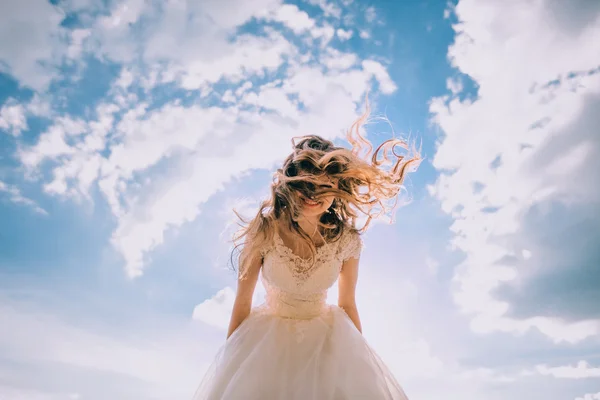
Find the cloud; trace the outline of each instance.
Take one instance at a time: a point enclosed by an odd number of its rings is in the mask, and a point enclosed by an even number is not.
[[[600,145],[594,134],[598,118],[592,110],[597,108],[600,91],[598,60],[591,56],[590,49],[600,50],[600,7],[590,7],[583,16],[576,4],[551,1],[506,6],[500,1],[481,2],[462,0],[454,10],[461,23],[454,26],[457,36],[448,53],[449,59],[465,79],[472,80],[477,92],[475,96],[466,96],[463,87],[450,82],[451,95],[434,99],[430,106],[434,121],[443,132],[432,164],[442,173],[430,190],[440,201],[443,210],[454,218],[452,245],[465,253],[466,259],[456,269],[454,299],[463,311],[472,316],[472,329],[478,332],[504,331],[520,334],[534,328],[555,341],[577,342],[600,333],[600,320],[594,308],[570,321],[571,312],[575,306],[576,282],[593,271],[594,253],[578,255],[580,248],[571,235],[564,245],[562,258],[549,265],[542,264],[554,250],[550,245],[571,230],[593,238],[598,235],[598,228],[590,225],[571,226],[573,215],[581,222],[596,212],[600,196],[593,182]],[[554,283],[565,297],[557,300],[552,310],[544,310],[541,299],[549,294]],[[549,216],[546,210],[561,210],[550,228],[541,221]],[[571,281],[559,281],[568,272],[577,271]],[[584,287],[587,296],[594,296]]]
[[[50,393],[34,390],[0,385],[0,398],[15,400],[78,400],[82,397],[77,393]]]
[[[593,388],[579,387],[565,396],[550,392],[559,387],[591,382],[581,379],[556,378],[556,374],[594,373],[595,365],[560,367],[567,347],[553,348],[534,329],[557,341],[578,342],[598,333],[597,291],[593,286],[597,262],[590,249],[597,240],[597,142],[598,75],[583,49],[594,48],[595,8],[580,12],[555,1],[546,3],[556,16],[528,4],[516,10],[499,2],[462,2],[456,13],[465,32],[450,51],[457,75],[447,78],[448,97],[434,100],[431,106],[442,132],[435,164],[444,175],[432,189],[449,215],[455,218],[453,246],[467,254],[467,262],[455,270],[454,300],[470,319],[457,315],[447,296],[451,257],[423,250],[423,256],[407,260],[423,243],[442,242],[444,226],[435,208],[415,219],[411,208],[403,221],[420,240],[383,236],[395,253],[389,260],[366,260],[361,273],[359,304],[367,338],[406,386],[410,396],[437,399],[442,392],[463,399],[519,398],[538,382],[543,382],[540,397],[574,397]],[[171,250],[173,232],[185,232],[218,238],[221,209],[232,191],[242,197],[257,175],[268,174],[290,151],[290,137],[313,132],[337,140],[360,111],[365,91],[392,94],[405,83],[393,81],[395,67],[383,59],[351,51],[356,41],[341,42],[351,33],[365,39],[382,36],[375,26],[355,26],[349,8],[341,8],[320,0],[287,5],[277,1],[177,1],[169,2],[72,0],[51,7],[76,21],[77,28],[49,27],[59,33],[43,42],[47,50],[16,57],[45,77],[24,70],[13,75],[22,85],[39,88],[32,100],[5,103],[4,107],[18,106],[18,118],[4,118],[5,140],[16,143],[16,159],[47,194],[66,201],[95,203],[104,223],[112,226],[111,243],[123,259],[119,261],[130,278],[147,274],[133,286],[151,285],[168,292],[162,273],[176,280],[181,271],[161,268],[166,259],[186,270],[190,257],[178,251],[181,263],[162,250]],[[71,321],[47,309],[33,310],[15,306],[0,315],[11,327],[0,340],[11,360],[0,363],[0,396],[63,399],[75,394],[84,399],[184,398],[224,335],[235,294],[230,282],[222,282],[203,302],[187,299],[189,305],[197,304],[190,321],[163,321],[150,332],[86,326],[85,318]],[[21,201],[30,195],[25,186],[5,185],[0,197]],[[172,288],[179,308],[184,296],[199,296],[188,279]],[[476,333],[501,331],[524,335],[517,339],[507,335],[475,336],[463,326],[469,322]],[[519,348],[545,357],[531,361],[516,357]],[[364,14],[374,25],[379,23],[374,7]],[[192,274],[206,283],[205,267]],[[78,81],[66,73],[73,69],[85,79]],[[436,234],[417,236],[423,225]],[[521,370],[532,371],[531,378],[518,375]],[[490,358],[489,347],[500,349]],[[43,92],[49,83],[56,92]],[[198,252],[215,252],[200,246]]]
[[[526,248],[530,253],[529,257],[517,256],[504,259],[503,262],[513,266],[521,272],[515,280],[501,284],[494,292],[495,297],[510,304],[507,315],[520,319],[538,316],[557,318],[573,322],[600,318],[600,294],[595,283],[600,281],[600,254],[596,245],[600,240],[600,233],[597,228],[600,224],[600,203],[574,206],[553,203],[533,206],[522,217],[522,226],[520,232],[502,241],[503,245],[516,251],[521,248]],[[593,175],[590,171],[588,183],[593,188]]]
[[[23,195],[18,187],[4,183],[5,182],[0,181],[0,194],[4,193],[8,195],[11,202],[27,206],[33,209],[37,213],[43,215],[48,215],[48,212],[42,208],[33,200],[24,196]]]
[[[544,364],[538,365],[536,366],[534,371],[525,371],[521,374],[526,375],[538,374],[549,376],[560,379],[575,379],[600,378],[600,368],[592,367],[585,361],[579,361],[575,366],[567,365],[568,366],[550,367]]]
[[[84,50],[83,46],[85,41],[91,34],[91,29],[75,29],[70,32],[70,44],[67,50],[67,57],[74,59],[79,58]]]
[[[360,38],[365,39],[370,39],[371,37],[371,33],[367,30],[361,30],[359,33]]]
[[[290,56],[294,49],[279,33],[272,32],[268,37],[256,37],[248,35],[237,37],[235,43],[228,45],[229,52],[216,59],[198,59],[180,68],[174,67],[167,72],[176,79],[180,79],[182,87],[189,90],[200,89],[224,79],[237,83],[254,75],[262,75],[270,71],[272,72],[282,65],[286,57]]]
[[[367,22],[370,23],[374,23],[377,18],[377,12],[374,6],[369,6],[365,11],[365,17]]]
[[[342,13],[342,9],[337,5],[332,2],[328,2],[327,0],[308,0],[308,2],[312,4],[317,5],[322,9],[325,16],[330,16],[337,19],[341,17]]]
[[[0,130],[4,130],[15,137],[20,135],[21,131],[27,130],[27,122],[23,105],[19,104],[13,99],[8,99],[2,106],[0,109]]]
[[[212,297],[197,305],[194,309],[192,317],[193,319],[201,321],[211,326],[224,330],[226,330],[229,324],[230,315],[233,308],[235,297],[235,291],[230,287],[226,287],[219,291]]]
[[[223,2],[209,1],[201,4],[174,3],[164,8],[135,0],[114,3],[108,13],[96,19],[86,31],[74,32],[70,53],[74,55],[89,52],[102,60],[107,59],[121,64],[121,73],[112,83],[107,94],[84,119],[69,114],[57,116],[33,146],[20,146],[19,157],[32,177],[43,168],[50,168],[52,180],[44,183],[45,191],[53,195],[92,200],[94,190],[97,186],[113,212],[117,225],[112,236],[112,244],[124,257],[126,274],[131,277],[139,276],[150,261],[149,252],[164,242],[165,232],[197,218],[205,202],[241,174],[254,169],[270,169],[289,152],[290,137],[310,133],[320,134],[331,139],[339,137],[358,115],[357,107],[373,82],[377,82],[382,93],[391,95],[397,88],[380,61],[359,58],[357,54],[324,46],[336,32],[324,21],[318,22],[296,6],[268,0],[224,6]],[[233,32],[253,18],[264,24],[260,29],[231,37]],[[165,101],[155,94],[173,88],[188,94]],[[290,29],[313,53],[308,52],[287,36]],[[284,24],[282,32],[272,22]],[[255,151],[268,148],[270,152]]]
[[[336,30],[336,34],[339,39],[343,41],[349,40],[353,35],[353,31],[351,30],[346,30],[339,28]]]
[[[0,350],[4,356],[0,363],[0,381],[11,382],[8,387],[0,385],[0,393],[12,393],[8,398],[41,399],[65,399],[82,398],[98,400],[109,397],[117,399],[136,398],[154,398],[161,399],[186,397],[192,393],[202,371],[203,348],[195,337],[198,333],[176,320],[166,320],[160,329],[154,328],[150,332],[131,328],[125,336],[109,327],[95,322],[93,327],[85,325],[86,318],[80,318],[76,324],[52,309],[4,298],[0,307],[0,315],[4,325],[11,328],[0,330]],[[30,379],[32,375],[36,376],[35,382]],[[204,344],[210,347],[208,339]]]
[[[297,34],[302,34],[302,33],[310,30],[315,27],[315,22],[305,11],[300,11],[296,5],[287,4],[283,4],[272,12],[271,16],[267,18],[279,22],[283,24]]]
[[[58,7],[45,0],[26,0],[15,2],[3,2],[0,6],[0,37],[11,39],[2,41],[0,45],[0,71],[11,75],[23,85],[38,90],[44,90],[53,78],[58,74],[55,65],[60,63],[60,43],[63,29],[59,26],[64,17]]]
[[[57,118],[53,124],[46,131],[41,134],[37,143],[32,148],[21,148],[19,156],[20,160],[26,167],[31,169],[39,166],[40,164],[48,159],[57,159],[77,153],[77,148],[70,145],[71,139],[81,139],[81,135],[86,131],[86,123],[79,119],[74,119],[67,116]],[[61,191],[66,191],[66,184],[63,182]]]
[[[46,117],[46,118],[50,117],[52,112],[51,109],[50,99],[48,95],[43,97],[37,93],[35,93],[26,106],[26,111],[34,116],[41,117]]]
[[[596,393],[589,393],[584,395],[580,397],[575,398],[575,400],[600,400],[600,392]]]
[[[390,94],[396,91],[397,87],[396,85],[390,77],[385,67],[380,63],[376,61],[372,60],[364,60],[362,64],[364,69],[372,74],[378,80],[380,90],[385,94]]]
[[[474,369],[467,369],[458,373],[457,378],[461,380],[472,381],[498,383],[510,383],[515,382],[516,378],[515,377],[501,374],[496,371],[492,369],[488,368],[479,367]]]
[[[207,299],[195,307],[192,314],[192,319],[199,321],[226,332],[228,327],[236,295],[235,289],[228,286],[218,291],[214,296]],[[264,303],[266,293],[265,289],[260,280],[257,283],[252,300],[254,306]]]
[[[7,98],[0,108],[0,131],[3,131],[18,139],[23,131],[29,131],[29,126],[27,121],[30,116],[47,118],[51,116],[51,110],[49,100],[35,93],[28,102],[19,103],[15,98]]]
[[[359,59],[355,53],[351,53],[343,52],[337,50],[330,47],[326,49],[326,53],[322,57],[322,61],[325,66],[331,70],[341,70],[339,71],[347,70],[353,67],[358,63]]]

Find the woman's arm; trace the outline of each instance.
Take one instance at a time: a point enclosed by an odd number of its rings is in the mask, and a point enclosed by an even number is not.
[[[228,339],[233,332],[237,329],[250,313],[252,305],[252,299],[262,264],[262,257],[257,257],[248,265],[246,273],[242,277],[238,277],[236,298],[234,304],[231,316],[227,337]]]
[[[362,333],[362,328],[356,304],[355,295],[355,291],[357,283],[359,260],[355,258],[350,258],[344,262],[339,276],[338,285],[339,292],[338,295],[338,306],[343,309],[352,321],[358,330],[358,331]]]

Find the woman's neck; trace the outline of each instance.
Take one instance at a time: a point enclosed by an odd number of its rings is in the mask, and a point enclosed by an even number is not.
[[[301,218],[297,220],[298,224],[303,231],[311,238],[315,238],[316,235],[317,237],[319,222],[319,216],[308,218]]]

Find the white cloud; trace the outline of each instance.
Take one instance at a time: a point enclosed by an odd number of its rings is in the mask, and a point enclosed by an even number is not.
[[[375,350],[395,375],[405,381],[441,377],[444,372],[449,373],[448,366],[438,357],[434,353],[429,343],[415,332],[411,327],[411,311],[419,296],[419,290],[412,281],[398,277],[389,281],[382,281],[381,276],[382,269],[377,270],[372,266],[383,263],[371,259],[364,252],[361,258],[361,275],[357,289],[356,298],[366,340]],[[327,302],[331,304],[337,304],[338,292],[338,285],[334,284],[327,294]],[[393,314],[395,318],[388,318]]]
[[[131,68],[123,67],[119,76],[119,77],[115,83],[115,86],[124,90],[126,90],[131,86],[135,79],[134,72]]]
[[[397,87],[396,85],[390,77],[385,67],[380,63],[376,61],[372,60],[364,60],[362,64],[364,69],[372,74],[377,80],[379,84],[380,90],[385,94],[390,94],[396,91]]]
[[[96,119],[85,121],[78,119],[73,119],[69,116],[56,118],[53,125],[41,134],[35,146],[21,149],[19,155],[21,162],[32,172],[37,170],[46,162],[53,166],[52,172],[53,180],[43,186],[46,192],[53,194],[70,196],[77,199],[81,197],[91,199],[89,191],[93,183],[98,179],[101,169],[106,168],[107,163],[105,158],[101,156],[107,145],[107,136],[113,127],[114,115],[120,108],[113,104],[100,103],[95,109]]]
[[[51,107],[50,100],[48,96],[43,97],[36,93],[31,99],[27,105],[27,112],[35,116],[40,117],[50,117],[51,113]]]
[[[109,174],[116,170],[121,170],[120,174],[127,177],[137,171],[141,171],[155,164],[163,158],[168,157],[174,152],[187,149],[191,150],[195,149],[199,142],[210,134],[220,137],[228,129],[225,110],[215,107],[205,108],[194,106],[188,108],[173,104],[168,104],[161,108],[147,113],[142,110],[140,114],[132,114],[130,118],[125,118],[120,121],[116,128],[117,133],[123,137],[123,141],[112,147],[112,151],[108,161]]]
[[[581,397],[574,398],[576,399],[574,400],[600,400],[600,392],[596,393],[590,393],[586,394]]]
[[[143,0],[126,0],[119,3],[115,3],[111,11],[110,15],[100,18],[99,23],[102,26],[107,29],[115,29],[124,28],[131,24],[133,24],[137,22],[144,11],[145,5]]]
[[[300,114],[298,110],[298,104],[291,99],[280,87],[268,86],[266,85],[261,87],[259,93],[253,92],[249,93],[242,97],[240,100],[242,104],[252,105],[264,109],[277,112],[281,117],[296,120],[300,119]]]
[[[156,4],[137,0],[126,0],[114,5],[110,14],[98,20],[93,29],[92,36],[96,44],[97,54],[119,63],[129,63],[141,56],[149,68],[158,68],[158,74],[168,81],[173,79],[175,75],[186,72],[188,66],[198,62],[210,64],[214,60],[230,53],[232,48],[229,38],[235,28],[251,19],[267,13],[279,4],[280,0],[258,0],[251,2],[241,1],[229,2],[226,8],[220,1],[188,2],[171,1],[167,7],[160,7]],[[145,18],[146,35],[139,36],[140,20]]]
[[[9,386],[0,385],[0,398],[14,400],[79,400],[80,398],[79,394],[75,393],[51,393],[35,390],[23,388],[17,388]]]
[[[40,137],[37,144],[32,148],[24,149],[21,151],[20,158],[24,165],[28,167],[36,167],[47,158],[55,158],[64,155],[75,153],[76,150],[67,143],[69,138],[79,136],[85,132],[86,127],[84,122],[80,120],[75,120],[69,117],[61,117],[56,120],[54,124],[47,129]]]
[[[124,142],[114,147],[102,180],[113,182],[103,188],[109,198],[118,198],[120,194],[128,194],[125,188],[134,172],[143,170],[166,158],[179,154],[183,156],[181,167],[167,174],[158,185],[148,185],[145,196],[135,200],[136,185],[132,184],[132,193],[127,197],[131,199],[130,210],[120,216],[118,226],[113,236],[113,243],[125,257],[127,273],[134,277],[141,273],[144,261],[143,254],[163,242],[165,229],[194,220],[200,211],[200,205],[222,188],[224,184],[240,172],[252,166],[267,167],[270,159],[252,151],[252,141],[259,148],[263,146],[256,137],[244,136],[255,132],[242,125],[236,125],[236,119],[244,120],[244,114],[237,113],[237,109],[202,108],[196,107],[188,108],[169,105],[139,119],[127,121],[127,128],[117,127],[126,137]]]
[[[331,25],[325,24],[322,26],[316,27],[311,30],[311,35],[316,39],[320,39],[321,48],[324,49],[329,43],[335,34],[335,30]]]
[[[289,23],[294,30],[303,31],[306,21],[300,17],[307,16],[293,6],[276,8],[279,2],[274,0],[262,0],[249,3],[241,1],[229,3],[227,9],[220,2],[212,1],[195,4],[191,3],[173,3],[168,7],[160,11],[147,4],[139,12],[153,17],[154,24],[148,35],[141,41],[136,40],[136,34],[127,27],[110,30],[102,26],[97,27],[97,35],[100,41],[100,52],[115,61],[128,63],[133,55],[141,54],[146,64],[145,69],[153,71],[152,79],[147,78],[152,87],[156,83],[175,82],[188,90],[201,89],[210,93],[210,86],[222,79],[237,82],[275,70],[282,64],[293,48],[284,38],[281,33],[267,27],[264,32],[257,35],[236,35],[234,40],[230,40],[234,28],[245,23],[253,17],[270,19],[279,18],[285,23]]]
[[[376,10],[374,6],[369,6],[365,11],[365,17],[368,23],[373,23],[377,18],[377,14]]]
[[[238,49],[235,40],[232,44],[229,39],[237,26],[242,25],[254,17],[261,18],[265,15],[269,15],[279,4],[279,0],[258,0],[254,2],[236,0],[225,7],[219,1],[210,1],[199,3],[174,3],[162,13],[158,19],[158,25],[143,45],[142,52],[146,63],[165,62],[185,69],[187,65],[196,62],[211,63],[224,57],[228,57]],[[250,36],[242,36],[243,40]],[[132,40],[132,36],[127,39]]]
[[[593,143],[582,141],[565,147],[559,168],[533,168],[543,149],[558,138],[574,134],[570,125],[579,120],[581,130],[594,129],[579,118],[592,96],[600,94],[600,74],[570,74],[575,71],[591,71],[597,67],[597,61],[591,54],[600,50],[600,19],[591,20],[575,31],[566,28],[553,16],[566,14],[551,7],[572,7],[542,2],[508,5],[500,1],[483,1],[461,0],[455,10],[461,22],[454,27],[457,32],[455,43],[449,50],[449,57],[455,67],[476,81],[478,87],[478,99],[461,101],[452,96],[432,100],[430,109],[434,115],[434,120],[444,132],[433,161],[434,166],[443,172],[431,191],[440,200],[443,210],[456,218],[451,228],[455,235],[451,245],[466,253],[466,260],[457,268],[455,300],[462,310],[473,316],[472,327],[477,332],[505,331],[520,334],[534,328],[556,341],[577,342],[600,332],[600,322],[595,320],[566,322],[559,318],[537,316],[517,320],[506,315],[510,304],[496,299],[492,293],[501,283],[513,281],[519,277],[519,271],[498,261],[512,252],[493,238],[519,233],[525,212],[534,204],[551,200],[583,204],[594,196],[590,190],[586,166],[598,150]],[[563,184],[566,174],[582,176],[581,184]],[[455,94],[463,88],[449,80],[449,89]],[[499,210],[493,213],[485,210],[491,207]],[[558,79],[558,84],[547,84]]]
[[[349,40],[353,35],[353,31],[351,30],[346,30],[339,28],[336,30],[336,34],[339,39],[343,41]]]
[[[451,14],[453,11],[453,6],[448,3],[448,8],[444,9],[443,15],[444,19],[446,19],[450,18]]]
[[[289,29],[291,29],[296,35],[300,36],[308,34],[310,38],[320,40],[322,48],[326,46],[336,33],[336,30],[326,22],[319,24],[304,11],[300,10],[296,5],[287,4],[283,4],[269,12],[264,10],[260,15],[265,21],[275,21],[281,23]]]
[[[242,84],[242,85],[238,87],[235,91],[236,96],[239,96],[253,87],[253,83],[251,81],[247,81]]]
[[[84,398],[99,400],[109,393],[111,398],[126,398],[121,396],[128,393],[137,398],[145,398],[151,393],[156,399],[181,398],[187,396],[199,382],[206,358],[204,354],[212,349],[212,344],[208,339],[203,343],[196,338],[197,332],[191,327],[180,321],[172,320],[164,321],[163,329],[153,329],[150,333],[130,330],[126,336],[108,327],[95,325],[93,330],[83,324],[84,318],[74,323],[48,309],[40,309],[26,303],[3,299],[0,309],[0,317],[5,325],[12,328],[0,330],[0,347],[5,361],[18,361],[18,365],[0,363],[0,374],[13,379],[14,386],[0,389],[16,395],[22,395],[24,399],[76,399],[78,392]],[[100,392],[96,384],[105,373],[114,377]],[[35,383],[30,380],[32,371],[37,371]],[[73,377],[82,372],[79,381]],[[28,385],[19,385],[28,381]],[[87,392],[84,397],[81,391]]]
[[[90,43],[99,59],[103,59],[107,58],[116,62],[129,62],[135,60],[139,54],[139,44],[130,37],[131,30],[135,29],[137,22],[144,12],[148,11],[150,7],[142,1],[138,0],[124,0],[122,1],[113,3],[108,15],[103,14],[103,16],[97,19],[91,28],[92,32],[89,38]]]
[[[459,78],[448,78],[446,82],[446,86],[450,91],[453,95],[457,95],[459,93],[463,91],[463,84]]]
[[[70,32],[71,42],[67,50],[67,55],[69,58],[76,59],[80,57],[83,51],[83,44],[85,40],[89,37],[91,33],[91,29],[75,29]]]
[[[21,192],[19,188],[13,185],[6,184],[5,182],[0,181],[0,194],[5,193],[9,196],[9,200],[14,203],[23,205],[31,207],[35,212],[44,215],[48,215],[47,211],[40,207],[36,202],[31,199],[24,196]]]
[[[433,275],[436,275],[438,271],[439,267],[439,262],[433,258],[429,257],[427,257],[425,261],[425,265],[430,273]]]
[[[273,11],[269,19],[279,22],[283,24],[297,34],[302,34],[302,33],[310,30],[315,27],[315,21],[305,12],[300,10],[296,5],[288,4],[282,4],[280,7]]]
[[[193,313],[192,318],[203,322],[214,327],[226,330],[229,324],[230,315],[233,308],[235,297],[235,291],[229,287],[219,290],[212,298],[206,300],[195,307]]]
[[[342,13],[342,9],[338,6],[332,2],[328,2],[327,0],[308,0],[308,2],[314,5],[318,5],[322,9],[325,16],[331,16],[338,19],[340,18]],[[350,4],[344,4],[347,6]]]
[[[522,375],[529,376],[535,374],[550,376],[560,379],[577,379],[600,378],[600,367],[592,367],[585,361],[579,361],[576,365],[572,366],[572,365],[553,367],[543,364],[537,365],[533,371],[527,370],[523,371]]]
[[[56,52],[59,48],[59,36],[63,33],[59,25],[64,16],[57,7],[45,0],[25,0],[21,1],[5,1],[0,3],[0,38],[11,38],[0,42],[0,71],[8,73],[17,79],[22,85],[30,87],[36,90],[43,90],[57,74],[51,65],[55,65]]]
[[[399,275],[392,282],[382,280],[381,270],[376,270],[371,266],[375,263],[363,254],[361,262],[361,275],[356,297],[366,339],[396,376],[406,381],[425,379],[438,378],[442,376],[449,366],[435,354],[428,342],[420,336],[411,324],[412,319],[411,312],[414,304],[418,302],[419,292],[414,283],[406,279],[400,280]],[[337,302],[337,284],[332,289],[328,301]]]
[[[359,34],[360,38],[365,39],[369,39],[371,38],[371,34],[370,31],[366,30],[360,30]]]
[[[322,57],[322,61],[325,66],[330,70],[346,70],[351,68],[355,66],[359,61],[359,59],[355,53],[348,53],[339,51],[333,48],[327,48],[325,53]]]
[[[234,211],[244,218],[251,218],[256,215],[262,200],[254,197],[242,197],[240,198],[230,199],[224,203],[220,213],[227,222],[227,225],[237,225],[239,218],[235,215]],[[269,196],[267,191],[265,189],[263,197]]]
[[[278,1],[244,2],[226,7],[220,2],[204,2],[201,7],[176,2],[160,16],[150,4],[134,0],[114,4],[109,14],[97,21],[90,33],[82,32],[77,37],[94,43],[99,54],[124,64],[106,99],[95,110],[95,117],[84,121],[67,116],[58,118],[40,137],[37,145],[20,149],[20,160],[33,173],[47,161],[54,178],[43,187],[50,194],[91,199],[90,190],[96,182],[118,221],[111,242],[124,257],[128,276],[139,276],[148,260],[147,254],[164,241],[165,232],[195,219],[201,211],[202,204],[239,174],[254,168],[270,168],[289,151],[290,137],[309,132],[332,138],[339,137],[357,116],[357,108],[374,77],[383,93],[392,93],[396,88],[384,66],[373,60],[361,61],[357,55],[323,47],[336,33],[327,23],[319,26],[305,13],[292,5],[280,5]],[[184,89],[197,91],[206,100],[218,82],[229,85],[222,98],[229,106],[182,105],[178,99],[155,108],[150,97],[145,102],[133,94],[139,85],[148,91],[164,83],[174,83]],[[240,34],[232,41],[226,38],[233,30],[253,17],[280,21],[299,36],[320,39],[306,44],[314,47],[316,55],[308,57],[273,28],[266,27],[263,35]],[[137,41],[132,29],[143,16],[152,16],[158,25],[147,40]],[[213,22],[203,31],[189,21],[207,17]],[[127,62],[139,53],[147,64],[133,66]],[[253,78],[264,80],[261,84],[253,85]],[[260,148],[270,148],[268,153],[254,151]]]
[[[0,109],[0,130],[4,130],[15,137],[20,135],[23,130],[27,130],[27,125],[26,112],[24,107],[13,99],[8,99],[2,106]]]
[[[196,6],[212,18],[215,22],[217,26],[223,29],[233,29],[254,17],[258,17],[281,5],[282,0],[258,0],[251,2],[241,0],[237,0],[224,6],[223,3],[217,0],[213,0],[201,3]]]
[[[465,370],[458,373],[457,378],[461,380],[472,381],[479,381],[499,383],[510,383],[515,381],[517,379],[515,377],[499,374],[493,369],[480,367],[475,369]]]
[[[213,84],[224,78],[234,82],[240,82],[254,74],[263,75],[265,71],[275,71],[291,53],[295,49],[278,33],[274,32],[266,38],[259,38],[251,36],[239,36],[231,47],[230,52],[215,60],[206,60],[198,59],[190,63],[179,73],[182,87],[192,90],[201,88],[207,84]]]
[[[27,118],[33,116],[37,117],[50,118],[52,114],[50,100],[47,95],[43,97],[36,92],[27,103],[20,103],[12,98],[8,98],[4,103],[0,109],[0,130],[3,130],[15,137],[19,137],[22,132],[29,129]]]
[[[331,138],[340,134],[347,125],[345,121],[355,119],[354,103],[359,98],[353,99],[341,86],[329,84],[330,93],[327,97],[315,98],[307,97],[305,103],[312,113],[302,113],[298,120],[291,119],[289,123],[278,115],[266,114],[259,116],[253,112],[242,111],[234,107],[225,109],[187,109],[170,106],[154,113],[148,119],[134,122],[132,128],[137,132],[145,132],[134,137],[145,140],[117,146],[109,162],[115,167],[106,175],[110,177],[113,172],[128,179],[131,172],[148,167],[177,149],[190,151],[187,155],[183,152],[181,168],[169,174],[162,184],[148,188],[146,196],[131,204],[131,212],[122,215],[113,237],[113,243],[125,257],[129,276],[137,276],[142,272],[145,254],[157,245],[163,242],[165,230],[193,220],[199,215],[201,205],[236,176],[245,171],[256,168],[272,168],[276,160],[282,159],[289,150],[289,139],[300,132],[314,132]],[[269,155],[255,150],[270,148]],[[167,132],[180,132],[169,136]]]
[[[164,241],[168,232],[196,219],[204,210],[207,200],[255,168],[272,169],[290,150],[290,137],[310,132],[337,139],[357,115],[357,106],[375,79],[383,93],[393,93],[397,88],[384,65],[326,45],[339,32],[319,18],[312,18],[295,6],[281,5],[278,1],[173,2],[165,14],[159,14],[150,1],[112,2],[112,11],[89,28],[69,32],[64,52],[75,59],[92,50],[101,58],[123,64],[108,97],[81,119],[64,115],[55,119],[33,147],[19,144],[19,158],[33,173],[47,169],[51,179],[43,187],[51,195],[91,198],[96,184],[116,217],[112,243],[123,256],[128,276],[142,275],[154,249]],[[192,339],[160,334],[141,343],[113,335],[93,334],[80,325],[62,323],[45,312],[27,314],[3,310],[2,320],[23,328],[6,333],[0,343],[28,359],[57,362],[158,383],[161,392],[172,395],[151,394],[157,398],[179,398],[189,381],[198,379],[199,361]],[[488,368],[465,369],[454,365],[445,348],[415,332],[419,319],[404,318],[423,294],[420,285],[387,277],[391,285],[361,280],[360,304],[366,336],[402,380],[450,382],[466,388],[484,383],[505,384],[515,378]],[[452,229],[469,237],[455,239],[455,246],[479,250],[469,261],[489,265],[506,250],[485,242],[485,231],[468,228],[474,219],[504,232],[519,229],[519,207],[508,204],[513,191],[529,184],[506,185],[496,192],[488,187],[476,198],[452,196],[451,189],[470,191],[472,175],[457,172],[452,181],[442,177],[437,188],[444,198],[444,207],[460,219]],[[503,305],[490,300],[490,292],[499,281],[517,275],[509,268],[492,268],[458,273],[457,282],[465,293],[455,296],[461,307],[475,315],[472,326],[477,332],[501,331],[523,333],[534,327],[556,340],[576,342],[597,332],[596,321],[564,322],[556,319],[534,318],[521,322],[505,317]],[[453,102],[445,120],[440,102],[432,104],[448,137],[440,146],[438,166],[458,167],[489,183],[492,175],[476,176],[489,162],[489,154],[463,165],[464,159],[477,158],[479,149],[491,152],[497,134],[513,131],[503,121],[522,103],[495,115],[495,102],[484,108]],[[456,50],[455,62],[480,82],[482,100],[500,98],[504,107],[514,101],[513,92],[520,94],[522,81],[501,82],[506,92],[494,92],[494,79],[504,76],[502,69],[486,75],[464,65],[464,56],[477,67],[495,53],[472,59]],[[235,291],[229,286],[196,307],[192,318],[226,330]],[[272,27],[230,39],[238,26],[254,18],[264,22],[263,9],[287,28],[282,34]],[[575,173],[583,166],[577,160],[595,154],[587,145],[579,145],[556,162]],[[34,388],[0,388],[1,395],[62,399],[71,393],[68,388],[60,393],[44,393]],[[22,113],[51,116],[47,97],[36,96]],[[476,212],[482,204],[504,202],[506,211],[496,219]],[[582,89],[563,86],[560,90],[545,92],[550,105],[552,96],[578,96]],[[588,85],[587,93],[594,93],[594,76],[563,81]],[[314,0],[329,16],[340,17],[333,4]],[[518,182],[518,167],[500,176],[506,183]],[[455,95],[463,91],[460,80],[448,80],[448,89]],[[540,249],[516,249],[523,258],[535,259]],[[0,184],[0,190],[16,199],[15,193],[24,198],[16,187]],[[570,115],[576,109],[561,102],[552,109]],[[171,89],[185,93],[180,99],[162,101]],[[149,37],[136,32],[142,19],[152,33]],[[556,192],[546,188],[534,195],[548,199]],[[565,374],[554,367],[544,366],[546,375]],[[434,272],[439,262],[429,257],[425,264]],[[485,45],[494,49],[511,41],[499,40]],[[486,397],[448,391],[463,399]],[[373,7],[365,15],[373,23],[377,16]],[[362,38],[371,38],[370,30],[356,30]],[[510,166],[511,154],[505,153],[503,168]],[[476,130],[482,137],[468,133],[456,139],[460,132]],[[47,334],[38,344],[37,330]],[[526,132],[517,129],[508,141]],[[477,151],[461,151],[466,143]],[[512,77],[524,71],[507,69]],[[462,213],[455,209],[456,203],[464,206]],[[295,48],[298,41],[309,50]],[[166,360],[166,366],[156,364],[156,360]],[[53,57],[44,53],[35,60]],[[106,359],[106,354],[117,354],[117,358]]]
[[[227,330],[232,312],[236,294],[235,290],[228,286],[218,291],[215,295],[199,304],[193,309],[192,319],[200,321],[206,324],[219,329],[223,331]],[[259,279],[253,297],[253,306],[259,305],[264,301],[265,291],[264,287]]]

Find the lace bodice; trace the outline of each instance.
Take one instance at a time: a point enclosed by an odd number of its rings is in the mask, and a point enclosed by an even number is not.
[[[346,231],[338,241],[326,244],[317,248],[316,259],[315,263],[311,266],[311,261],[304,259],[293,253],[291,249],[285,245],[280,236],[275,232],[272,244],[262,250],[263,260],[261,279],[267,293],[266,300],[267,309],[272,312],[284,317],[300,319],[307,319],[319,315],[325,306],[326,292],[336,281],[344,261],[353,258],[358,259],[363,245],[359,235],[352,231]]]

